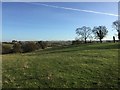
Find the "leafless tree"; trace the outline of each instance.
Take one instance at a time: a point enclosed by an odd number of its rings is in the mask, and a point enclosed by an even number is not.
[[[118,38],[120,41],[120,20],[117,20],[113,22],[113,25],[116,30],[117,30],[118,34]]]
[[[102,44],[102,39],[107,35],[108,31],[106,27],[104,26],[97,26],[99,27],[94,27],[92,31],[94,33],[95,37],[99,39]]]
[[[79,37],[85,41],[86,44],[86,40],[91,36],[92,32],[91,28],[89,27],[84,26],[80,28],[78,28],[76,29],[76,33]]]

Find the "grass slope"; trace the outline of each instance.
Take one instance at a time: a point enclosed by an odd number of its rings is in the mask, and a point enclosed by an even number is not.
[[[28,88],[39,88],[37,87],[46,88],[50,87],[69,88],[97,88],[103,87],[106,88],[117,88],[119,83],[118,80],[120,77],[118,77],[118,44],[110,43],[104,43],[102,44],[85,44],[77,46],[70,46],[64,47],[54,48],[43,50],[36,51],[31,53],[21,54],[14,54],[2,55],[3,61],[3,65],[2,63],[3,69],[3,88],[12,88],[10,87],[19,88],[25,87]]]

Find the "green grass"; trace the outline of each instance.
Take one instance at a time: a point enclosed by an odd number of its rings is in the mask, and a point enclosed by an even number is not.
[[[117,88],[119,83],[118,78],[120,81],[120,78],[118,74],[118,44],[116,43],[104,43],[100,44],[87,44],[68,46],[64,47],[52,48],[43,50],[39,50],[34,52],[29,53],[15,54],[2,55],[3,61],[3,65],[2,63],[3,69],[3,88],[12,88],[10,87],[17,88],[23,88],[21,87],[28,88],[39,88],[37,87],[46,88],[50,87],[53,88],[103,88]]]

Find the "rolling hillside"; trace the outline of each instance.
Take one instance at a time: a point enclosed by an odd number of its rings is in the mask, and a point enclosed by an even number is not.
[[[47,87],[54,88],[52,87],[59,88],[102,88],[100,87],[109,88],[117,88],[120,83],[120,78],[118,74],[118,52],[119,48],[117,47],[120,46],[116,43],[105,43],[99,44],[88,44],[74,45],[62,47],[45,49],[46,50],[39,50],[34,52],[28,53],[14,54],[10,54],[2,55],[3,61],[2,60],[3,64],[2,63],[3,69],[3,88],[9,88],[13,87],[14,88],[20,88],[24,87],[29,88],[49,88]]]

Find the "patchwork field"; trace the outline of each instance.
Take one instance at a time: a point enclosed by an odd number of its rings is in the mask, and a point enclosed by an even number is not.
[[[43,50],[39,50],[31,53],[11,54],[2,55],[2,69],[3,75],[3,88],[49,88],[47,87],[54,88],[103,88],[101,87],[108,88],[117,88],[120,83],[120,77],[118,71],[118,53],[119,47],[118,49],[119,44],[117,43],[103,43],[101,44],[98,43],[94,44],[90,44],[74,45],[62,47],[51,48]]]

